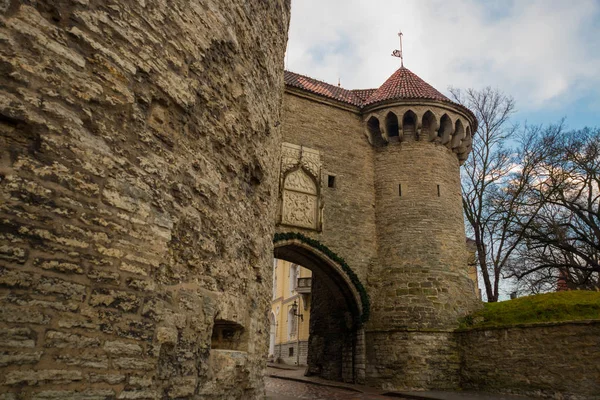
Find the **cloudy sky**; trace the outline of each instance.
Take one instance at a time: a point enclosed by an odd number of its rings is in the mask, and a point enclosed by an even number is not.
[[[398,46],[398,29],[403,32],[405,66],[447,95],[447,86],[480,88],[486,86],[498,88],[516,99],[518,111],[515,122],[550,123],[566,116],[568,127],[600,126],[600,0],[323,0],[292,0],[292,16],[286,61],[286,69],[334,84],[340,79],[343,87],[351,89],[378,87],[399,67],[399,59],[389,56]]]

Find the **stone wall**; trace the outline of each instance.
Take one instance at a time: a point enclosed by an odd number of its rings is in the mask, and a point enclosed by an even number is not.
[[[297,353],[299,350],[299,365],[303,366],[307,366],[308,345],[308,341],[301,341],[298,343],[294,341],[291,342],[275,345],[275,352],[274,357],[276,362],[280,362],[284,364],[291,365],[296,365],[298,360]],[[289,356],[290,352],[290,349],[293,349],[293,356]]]
[[[91,0],[27,1],[0,1],[0,391],[2,399],[134,399],[201,396],[205,398],[259,398],[263,395],[262,376],[267,347],[275,189],[280,138],[279,111],[283,87],[283,58],[290,7],[289,1],[109,1]],[[217,334],[217,340],[245,340],[211,351],[213,321],[233,327]]]
[[[463,388],[538,396],[560,399],[587,400],[600,399],[600,321],[579,322],[516,326],[496,329],[475,329],[457,333],[461,352],[461,384]]]
[[[323,180],[322,196],[324,205],[322,233],[293,227],[278,226],[280,232],[297,231],[317,239],[347,261],[350,266],[360,279],[365,283],[368,270],[376,255],[376,243],[375,220],[373,210],[375,200],[374,195],[373,166],[372,149],[362,129],[358,111],[346,110],[289,93],[284,96],[283,123],[283,141],[319,150],[321,157]],[[327,175],[335,176],[335,187],[331,188],[327,187]]]
[[[369,278],[369,285],[379,294],[373,298],[373,316],[369,330],[406,328],[445,329],[458,326],[458,319],[478,306],[473,284],[468,276],[466,244],[461,201],[459,163],[456,154],[444,146],[424,140],[418,141],[413,140],[400,143],[391,143],[386,147],[377,149],[375,158],[376,194],[377,202],[376,207],[379,253],[379,262]]]
[[[368,384],[389,389],[403,388],[407,390],[429,388],[455,390],[459,388],[459,372],[460,364],[459,349],[453,332],[428,332],[418,331],[399,330],[386,332],[382,331],[366,333],[367,358],[367,380]]]

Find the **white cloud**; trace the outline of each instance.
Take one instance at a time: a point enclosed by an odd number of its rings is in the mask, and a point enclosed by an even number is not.
[[[389,55],[398,45],[397,30],[403,28],[405,65],[439,90],[444,91],[448,86],[473,87],[493,86],[513,95],[520,110],[545,108],[576,101],[580,97],[596,94],[600,97],[600,2],[593,0],[562,1],[548,0],[477,1],[473,0],[293,0],[287,60],[287,69],[335,84],[340,77],[342,86],[348,88],[377,87],[399,67],[399,61]]]

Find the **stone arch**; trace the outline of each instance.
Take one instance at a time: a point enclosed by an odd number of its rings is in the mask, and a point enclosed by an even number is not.
[[[438,137],[441,144],[446,145],[451,141],[453,130],[453,126],[452,121],[448,115],[444,114],[440,120],[440,127],[438,131]]]
[[[400,137],[400,130],[398,118],[395,113],[390,111],[386,116],[385,120],[385,124],[387,136],[390,142],[394,141],[395,142],[399,141]]]
[[[372,116],[368,119],[367,124],[368,137],[370,144],[376,147],[383,147],[386,143],[382,136],[382,134],[379,120],[376,116]]]
[[[414,140],[417,135],[417,120],[418,122],[417,115],[411,110],[409,110],[404,113],[402,120],[403,140]]]
[[[465,137],[465,129],[461,120],[457,119],[455,123],[455,127],[451,142],[451,148],[457,148],[461,146],[461,142]]]
[[[364,332],[363,323],[368,318],[370,307],[368,297],[364,288],[358,278],[342,259],[319,242],[298,233],[285,233],[275,235],[274,246],[274,257],[300,265],[312,271],[312,290],[309,345],[307,362],[308,364],[307,373],[327,379],[347,382],[364,383],[365,371],[364,367],[365,363]]]
[[[437,136],[437,121],[434,113],[429,110],[424,113],[422,120],[422,130],[421,132],[423,137],[431,141],[435,140]]]

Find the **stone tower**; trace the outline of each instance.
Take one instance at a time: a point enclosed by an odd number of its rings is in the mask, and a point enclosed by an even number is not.
[[[283,60],[290,9],[290,1],[249,2],[242,0],[164,1],[62,0],[0,1],[0,367],[0,399],[264,399],[263,374],[267,349],[269,295],[277,171],[269,166],[278,163],[280,135],[279,120],[283,88]]]
[[[472,113],[463,107],[452,102],[409,70],[402,67],[368,98],[363,109],[363,119],[370,143],[374,148],[375,207],[378,248],[377,261],[371,272],[369,280],[373,293],[373,317],[369,328],[388,332],[374,334],[367,337],[378,365],[406,358],[401,379],[403,386],[423,387],[429,381],[440,381],[435,387],[443,386],[451,372],[444,369],[457,367],[455,360],[445,358],[451,355],[452,343],[442,331],[456,327],[457,320],[476,305],[472,281],[465,274],[466,254],[459,167],[466,159],[471,148],[472,135],[477,123]]]

